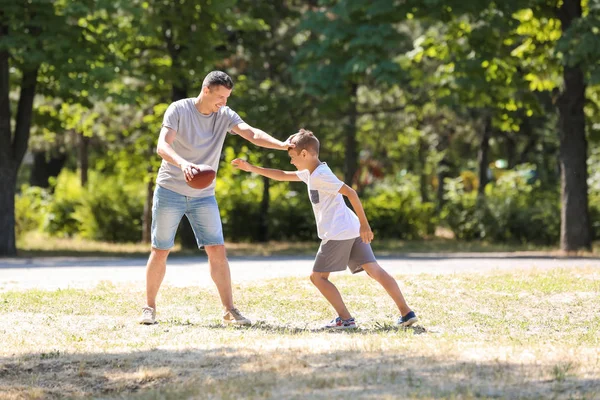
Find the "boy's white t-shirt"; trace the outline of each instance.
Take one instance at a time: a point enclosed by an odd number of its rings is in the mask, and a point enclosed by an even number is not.
[[[309,197],[312,205],[316,220],[318,236],[324,242],[330,240],[343,240],[352,239],[360,236],[360,223],[358,218],[354,212],[346,206],[342,195],[338,192],[344,184],[331,170],[326,163],[323,163],[314,170],[312,174],[307,170],[296,171],[296,173],[301,180],[307,184]]]

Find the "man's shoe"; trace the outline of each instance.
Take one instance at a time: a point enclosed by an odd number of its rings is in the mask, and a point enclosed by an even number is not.
[[[418,317],[416,315],[413,311],[410,311],[409,313],[404,316],[402,316],[398,319],[397,324],[398,326],[402,326],[407,327],[412,325],[418,321]]]
[[[156,311],[152,307],[146,306],[142,308],[142,314],[139,323],[142,324],[149,325],[156,324]]]
[[[251,325],[251,321],[247,318],[243,316],[237,308],[233,308],[225,312],[223,316],[223,323],[233,325]]]

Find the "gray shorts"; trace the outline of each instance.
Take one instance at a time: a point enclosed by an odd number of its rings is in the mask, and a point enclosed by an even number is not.
[[[357,238],[345,240],[330,240],[321,244],[315,259],[313,270],[315,272],[330,272],[343,271],[348,267],[353,274],[363,271],[362,265],[374,262],[377,262],[370,245],[363,242],[361,238]]]

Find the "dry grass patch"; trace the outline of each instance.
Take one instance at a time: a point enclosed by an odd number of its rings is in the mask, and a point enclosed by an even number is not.
[[[165,287],[160,295],[159,324],[152,326],[136,325],[143,288],[105,283],[92,290],[20,291],[0,293],[0,315],[4,323],[0,328],[0,398],[42,398],[85,397],[159,399],[200,398],[398,398],[596,398],[600,397],[600,271],[583,268],[480,275],[476,274],[397,276],[406,296],[421,318],[419,327],[400,331],[392,324],[397,316],[393,304],[378,285],[363,276],[341,276],[334,278],[361,327],[353,332],[325,332],[318,328],[332,316],[329,307],[306,279],[287,278],[247,284],[235,288],[238,306],[257,321],[251,328],[222,328],[215,289]]]

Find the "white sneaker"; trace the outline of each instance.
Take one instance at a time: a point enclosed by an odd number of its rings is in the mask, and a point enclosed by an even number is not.
[[[251,325],[251,321],[247,318],[243,316],[237,308],[233,308],[225,312],[223,316],[223,321],[225,324],[238,325]]]
[[[324,328],[329,329],[356,329],[357,327],[356,323],[354,318],[350,318],[346,320],[344,320],[340,317],[338,315],[338,317],[334,319],[329,323],[324,326]]]
[[[156,324],[156,311],[152,307],[146,306],[142,308],[142,314],[139,322],[140,324],[151,325]]]

